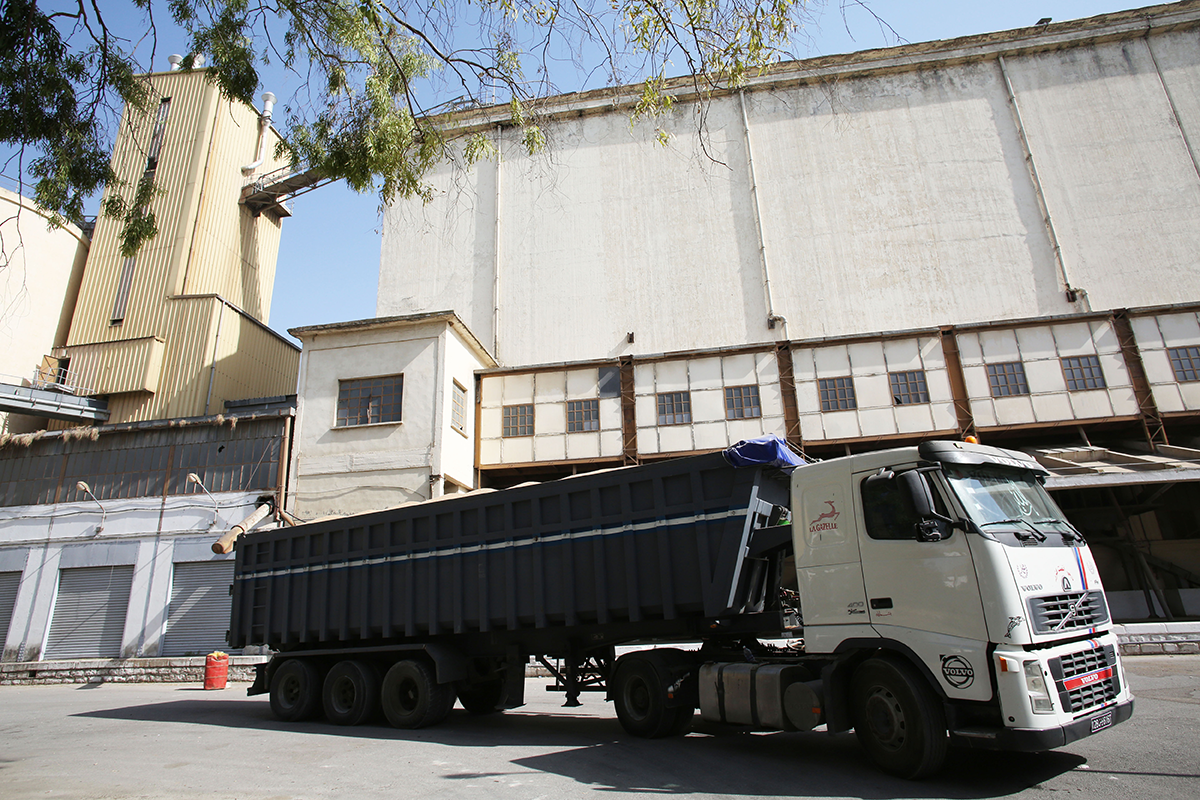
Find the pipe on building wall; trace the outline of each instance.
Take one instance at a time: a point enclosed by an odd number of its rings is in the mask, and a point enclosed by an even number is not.
[[[502,130],[498,125],[496,129],[496,152],[495,185],[493,280],[493,300],[492,321],[493,345],[492,356],[499,364],[500,360],[499,342],[500,304],[501,232],[501,192]]]
[[[277,97],[271,92],[266,92],[262,95],[263,109],[259,116],[259,129],[256,147],[256,160],[240,168],[244,175],[250,175],[262,165],[265,160],[265,150],[266,132],[269,128],[271,123],[273,108]]]
[[[1173,117],[1198,178],[1200,178],[1200,162],[1197,158],[1196,150],[1181,119],[1173,96],[1165,81],[1156,56],[1151,45],[1150,35],[1151,31],[1148,27],[1143,39],[1160,84],[1172,113]]]
[[[782,323],[782,339],[788,338],[786,317],[776,314],[773,303],[763,223],[757,188],[756,172],[754,166],[749,124],[744,91],[739,90],[738,94],[744,135],[751,199],[759,247],[760,264],[763,282],[764,300],[767,312],[767,328],[773,330],[777,323]]]
[[[1004,56],[998,54],[997,61],[1024,156],[1047,233],[1054,255],[1054,259],[1062,280],[1067,302],[1081,306],[1083,311],[1091,311],[1087,290],[1072,285],[1056,232],[1028,138]]]

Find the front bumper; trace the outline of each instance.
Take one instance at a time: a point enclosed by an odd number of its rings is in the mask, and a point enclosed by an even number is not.
[[[1044,729],[1002,728],[973,728],[950,732],[951,744],[975,748],[1027,752],[1038,752],[1054,749],[1110,728],[1127,720],[1132,716],[1134,701],[1130,700],[1097,710],[1087,716],[1062,726]]]

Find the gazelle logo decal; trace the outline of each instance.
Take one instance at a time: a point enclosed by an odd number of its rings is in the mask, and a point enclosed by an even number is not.
[[[824,503],[830,508],[826,511],[821,513],[813,520],[809,523],[809,533],[813,533],[826,530],[837,530],[837,520],[840,516],[840,512],[836,508],[833,500],[825,500]]]

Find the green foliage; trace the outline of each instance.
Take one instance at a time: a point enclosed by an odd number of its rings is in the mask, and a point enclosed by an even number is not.
[[[599,73],[610,83],[644,79],[632,116],[636,118],[669,112],[675,99],[668,91],[670,75],[688,74],[702,103],[715,87],[736,87],[783,55],[809,6],[802,0],[372,0],[126,0],[148,15],[165,5],[172,20],[190,35],[191,52],[207,56],[206,74],[227,98],[252,104],[262,66],[272,59],[307,79],[285,109],[281,155],[363,191],[378,191],[385,204],[399,197],[430,197],[426,172],[455,151],[445,137],[468,113],[507,103],[507,120],[489,111],[472,120],[517,128],[523,148],[534,153],[547,147],[539,101],[558,91],[550,76],[573,65],[584,77]],[[150,113],[148,83],[138,74],[148,71],[106,26],[97,3],[60,4],[68,10],[43,11],[53,0],[0,0],[0,142],[31,149],[36,201],[62,218],[79,221],[86,197],[108,184],[103,212],[123,221],[123,249],[129,256],[156,234],[152,178],[130,186],[117,186],[108,163],[112,123],[121,104],[128,106],[131,125]],[[466,162],[495,157],[497,146],[487,134],[471,133],[459,144]],[[187,56],[183,68],[195,67],[194,56]]]

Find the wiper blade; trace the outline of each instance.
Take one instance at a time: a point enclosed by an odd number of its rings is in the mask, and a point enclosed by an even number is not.
[[[1064,540],[1068,542],[1083,542],[1085,537],[1067,520],[1059,518],[1045,518],[1031,521],[1036,525],[1051,524],[1065,526],[1066,530],[1062,531],[1061,535]]]
[[[1007,524],[1021,524],[1026,526],[1031,533],[1025,533],[1021,531],[1013,531],[1014,535],[1020,540],[1024,542],[1034,540],[1038,542],[1044,542],[1048,537],[1026,519],[1009,519],[997,520],[980,523],[980,528],[994,525]]]

